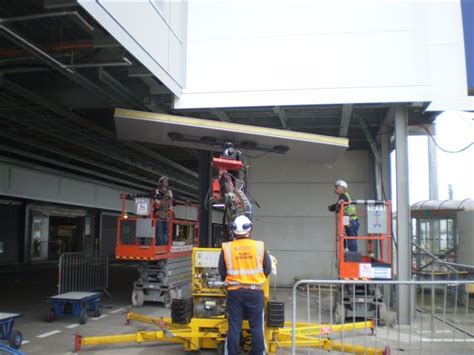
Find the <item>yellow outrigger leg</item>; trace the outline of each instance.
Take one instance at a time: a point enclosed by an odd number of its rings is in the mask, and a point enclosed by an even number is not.
[[[83,346],[120,344],[121,343],[131,343],[160,342],[183,344],[184,350],[188,351],[204,349],[218,349],[224,342],[227,332],[227,319],[223,317],[217,318],[192,318],[188,324],[173,324],[170,318],[155,318],[130,312],[126,314],[127,322],[135,321],[155,325],[160,329],[149,331],[140,331],[128,334],[83,337],[76,333],[75,344],[75,350],[80,351]],[[330,334],[356,330],[374,330],[374,325],[373,321],[340,324],[319,324],[300,322],[296,324],[296,347],[318,348],[323,350],[372,355],[385,355],[389,354],[389,349],[374,348],[358,345],[338,342],[329,338]],[[284,327],[280,328],[274,328],[266,327],[265,336],[269,354],[275,354],[278,348],[291,348],[291,322],[285,322]],[[248,321],[243,322],[243,331],[250,331]]]

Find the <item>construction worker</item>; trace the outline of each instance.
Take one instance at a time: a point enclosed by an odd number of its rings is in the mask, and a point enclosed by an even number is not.
[[[344,209],[344,215],[349,217],[349,225],[345,226],[346,236],[350,237],[354,237],[358,236],[359,227],[360,227],[359,217],[357,213],[356,207],[352,205],[347,205]],[[335,192],[339,198],[336,204],[328,206],[329,211],[336,212],[341,204],[344,202],[351,202],[352,200],[348,192],[348,184],[343,180],[338,180],[335,184]],[[358,251],[357,241],[352,239],[353,240],[344,240],[344,248],[353,253]]]
[[[264,335],[264,302],[263,285],[272,269],[272,264],[269,254],[265,251],[263,242],[250,239],[252,224],[248,217],[242,215],[235,218],[231,228],[236,239],[222,244],[222,250],[219,261],[219,271],[227,286],[227,297],[228,331],[225,346],[225,354],[235,355],[239,353],[240,339],[244,314],[248,316],[252,338],[252,354],[265,354],[266,349]]]
[[[168,224],[167,220],[170,218],[171,208],[173,204],[173,192],[169,188],[169,178],[166,176],[161,176],[158,182],[158,187],[154,190],[155,200],[155,215],[157,219],[156,228],[156,245],[168,245]]]

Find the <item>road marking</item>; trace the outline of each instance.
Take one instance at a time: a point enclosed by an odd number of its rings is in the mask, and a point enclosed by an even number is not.
[[[53,331],[52,331],[38,335],[37,338],[45,338],[50,336],[53,335],[60,333],[62,332],[59,330],[55,330]]]
[[[125,308],[121,308],[108,312],[111,314],[115,314],[121,312],[125,310]]]
[[[445,334],[449,334],[453,333],[449,330],[435,330],[435,333],[438,334],[444,333]],[[415,331],[420,334],[420,333],[423,334],[430,334],[433,332],[430,330],[425,330],[421,331]]]
[[[92,318],[92,320],[98,320],[108,317],[108,315],[101,315],[101,316],[96,318]]]
[[[31,342],[28,340],[22,340],[22,345],[26,345],[27,344]]]
[[[79,326],[79,324],[72,324],[67,326],[66,327],[66,328],[71,329],[75,328]]]
[[[459,342],[463,343],[464,342],[474,342],[474,339],[470,338],[463,339],[457,338],[433,338],[435,339],[429,338],[422,338],[422,341],[425,342]]]

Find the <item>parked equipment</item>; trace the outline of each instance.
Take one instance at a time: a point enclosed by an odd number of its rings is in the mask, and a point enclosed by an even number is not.
[[[0,340],[4,340],[8,341],[9,346],[14,349],[20,349],[23,339],[22,333],[18,330],[14,330],[14,325],[16,320],[24,317],[20,314],[8,313],[4,313],[0,312]]]
[[[93,313],[94,317],[100,317],[102,313],[102,307],[100,303],[101,299],[101,293],[95,292],[70,292],[53,296],[48,299],[49,307],[46,315],[46,319],[49,323],[53,321],[58,317],[70,315],[78,318],[80,324],[85,324],[88,320],[88,314],[89,312]]]
[[[354,200],[350,202],[343,202],[339,207],[336,214],[336,245],[338,277],[343,280],[392,280],[392,250],[391,205],[389,201],[360,200]],[[337,301],[333,310],[335,320],[340,323],[346,319],[365,318],[369,317],[383,323],[388,314],[387,306],[384,301],[383,289],[377,285],[365,286],[361,285],[351,288],[341,285],[338,291]],[[367,223],[367,234],[355,237],[348,237],[344,229],[350,222],[349,217],[344,215],[345,207],[350,204],[356,206],[366,206],[366,213],[360,213],[361,217],[365,214]],[[351,252],[344,249],[345,241],[352,239],[359,242],[359,250],[362,250],[362,241],[367,241],[366,251]]]
[[[224,344],[228,329],[226,315],[226,289],[218,274],[218,260],[221,249],[215,248],[197,248],[193,249],[192,282],[193,299],[175,299],[171,305],[171,318],[155,318],[129,312],[126,316],[127,323],[133,321],[154,325],[158,329],[137,332],[128,334],[85,337],[77,334],[75,338],[75,350],[79,352],[83,346],[105,345],[134,342],[138,343],[151,342],[161,342],[182,344],[185,351],[197,351],[203,349],[217,349],[219,354],[224,354]],[[387,355],[387,350],[351,344],[341,343],[330,339],[329,335],[346,331],[365,330],[369,331],[375,327],[373,321],[341,324],[316,324],[300,322],[296,324],[296,346],[309,347],[360,354]],[[284,303],[270,301],[270,290],[268,280],[264,286],[265,308],[265,337],[268,354],[275,354],[278,348],[289,348],[291,344],[291,322],[284,322]],[[244,320],[242,329],[241,346],[243,353],[248,352],[251,348],[252,340],[248,321]]]
[[[142,265],[138,268],[139,278],[134,282],[132,294],[132,304],[136,307],[141,307],[145,301],[160,302],[170,307],[172,300],[182,294],[190,294],[191,266],[191,256],[192,248],[198,244],[199,228],[199,219],[198,206],[191,203],[177,201],[170,208],[166,218],[153,213],[156,206],[154,195],[121,194],[122,212],[118,220],[116,250],[116,259],[125,260],[141,261]],[[158,236],[165,231],[166,244],[162,245],[158,243]],[[128,212],[127,203],[132,203],[134,207],[134,213]]]

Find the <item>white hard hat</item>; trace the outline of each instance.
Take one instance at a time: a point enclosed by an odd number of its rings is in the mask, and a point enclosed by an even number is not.
[[[243,235],[249,233],[252,227],[252,223],[248,217],[244,215],[240,215],[234,219],[234,221],[232,224],[232,229],[234,234],[239,235]]]
[[[335,184],[335,186],[340,186],[346,189],[348,188],[348,187],[347,183],[343,180],[337,180]]]

